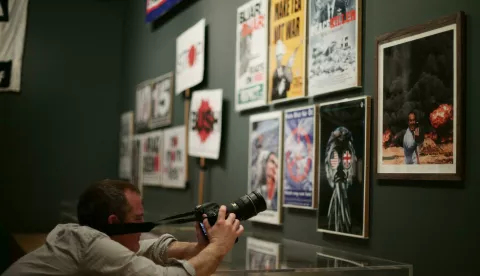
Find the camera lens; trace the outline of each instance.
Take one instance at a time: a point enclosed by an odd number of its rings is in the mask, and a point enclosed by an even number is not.
[[[228,205],[227,206],[227,212],[232,212],[236,214],[236,218],[240,220],[246,220],[257,215],[257,214],[266,210],[266,202],[262,195],[255,191],[241,197]]]

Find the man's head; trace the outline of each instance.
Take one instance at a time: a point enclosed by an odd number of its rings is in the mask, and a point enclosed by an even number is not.
[[[101,231],[107,224],[122,223],[128,223],[143,222],[143,206],[141,197],[138,188],[129,182],[117,180],[103,180],[93,184],[80,196],[77,208],[77,213],[79,224],[87,226]],[[140,233],[114,236],[110,237],[136,253],[139,248]]]
[[[413,131],[415,130],[416,126],[416,116],[414,112],[413,111],[408,114],[408,125],[410,130]]]

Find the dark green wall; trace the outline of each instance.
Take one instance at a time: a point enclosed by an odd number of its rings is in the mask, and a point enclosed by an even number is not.
[[[326,245],[413,264],[415,275],[479,275],[480,271],[476,262],[480,241],[478,232],[480,203],[480,192],[479,177],[475,170],[480,147],[475,141],[479,132],[473,118],[479,115],[480,85],[475,80],[475,72],[480,71],[480,55],[477,50],[480,46],[480,2],[472,0],[406,0],[402,1],[366,0],[364,4],[364,38],[363,89],[299,103],[282,106],[281,108],[364,94],[374,95],[374,69],[375,37],[381,34],[463,10],[467,13],[467,104],[467,169],[466,181],[460,184],[456,183],[371,181],[371,238],[366,241],[323,235],[315,231],[315,212],[285,210],[284,227],[270,227],[245,223],[247,230],[266,228],[274,235],[284,234],[286,238],[322,245]],[[175,58],[175,40],[177,36],[204,16],[208,25],[207,74],[205,83],[198,88],[224,88],[223,145],[220,161],[209,162],[205,194],[206,200],[222,202],[236,198],[247,191],[247,159],[248,115],[234,112],[233,95],[234,91],[235,21],[236,8],[247,1],[243,0],[198,0],[175,15],[152,25],[144,24],[144,1],[129,0],[127,9],[125,37],[123,97],[122,111],[134,109],[134,85],[144,80],[174,70]],[[148,218],[152,219],[192,208],[196,202],[196,184],[198,180],[198,160],[190,158],[191,186],[185,191],[145,188],[145,204]],[[174,104],[174,125],[183,124],[183,98],[177,95]]]
[[[124,4],[120,2],[103,2],[91,0],[74,1],[52,0],[32,0],[29,5],[22,77],[22,90],[20,94],[0,94],[0,143],[0,186],[0,223],[13,232],[49,231],[59,220],[62,201],[74,201],[90,181],[108,177],[113,178],[117,176],[118,134],[119,126],[123,28]]]

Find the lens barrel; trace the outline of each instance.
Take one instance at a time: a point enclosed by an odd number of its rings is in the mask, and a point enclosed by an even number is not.
[[[241,197],[233,202],[227,205],[227,211],[228,213],[232,212],[236,214],[236,218],[242,221],[250,218],[255,216],[259,213],[264,211],[267,209],[265,200],[262,195],[255,191]]]

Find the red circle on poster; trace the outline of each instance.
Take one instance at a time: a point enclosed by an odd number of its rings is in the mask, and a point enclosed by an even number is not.
[[[194,45],[192,45],[189,50],[188,57],[188,63],[191,68],[194,65],[196,57],[196,49]]]

